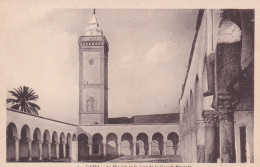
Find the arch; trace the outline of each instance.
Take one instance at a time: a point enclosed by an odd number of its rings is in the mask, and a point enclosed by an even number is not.
[[[157,155],[162,155],[163,151],[163,145],[164,143],[163,139],[164,139],[162,134],[159,132],[157,132],[153,134],[152,139],[152,154]]]
[[[19,159],[16,159],[16,151],[18,151],[15,145],[16,140],[17,142],[18,137],[18,133],[16,125],[12,122],[8,124],[6,131],[6,158],[8,162],[10,161],[14,161]]]
[[[66,155],[65,153],[66,157],[66,158],[70,158],[71,156],[71,152],[70,154],[71,150],[71,134],[69,133],[67,134],[66,143]]]
[[[92,146],[93,144],[92,149],[92,153],[95,155],[102,155],[103,153],[103,136],[99,133],[97,133],[93,135],[92,140]]]
[[[173,147],[172,148],[174,151],[174,155],[178,154],[177,153],[179,140],[179,136],[176,132],[172,132],[168,134],[167,139],[167,140],[172,142],[172,146],[170,145],[169,147]],[[171,148],[169,148],[170,150],[171,150]],[[167,148],[168,149],[168,145]],[[172,151],[170,151],[168,151],[170,152]]]
[[[29,126],[26,124],[24,125],[23,126],[21,130],[21,138],[24,138],[32,140],[31,139],[31,135]]]
[[[88,140],[88,136],[85,134],[82,133],[78,135],[78,158],[79,160],[83,160],[87,158],[89,155],[89,151]]]
[[[139,133],[136,138],[137,144],[137,150],[136,148],[137,155],[148,155],[149,147],[148,139],[148,135],[147,134],[142,132],[143,133]]]
[[[41,143],[42,145],[41,140],[41,132],[39,128],[35,128],[33,135],[33,139],[31,149],[31,155],[32,159],[37,160],[39,160],[41,152],[40,147]]]
[[[57,159],[58,157],[57,155],[58,151],[57,153],[58,140],[58,136],[56,131],[54,131],[52,135],[51,151],[51,158],[53,159]]]
[[[74,133],[72,137],[72,141],[77,141],[77,137],[75,133]]]
[[[126,155],[132,155],[134,154],[133,150],[134,152],[133,145],[133,136],[129,133],[124,133],[121,137],[121,146],[120,144],[121,150],[121,154]]]
[[[118,138],[116,134],[114,133],[109,133],[106,138],[106,140],[107,144],[106,142],[107,155],[118,155]]]
[[[49,143],[51,143],[51,141],[50,132],[47,130],[45,130],[43,134],[43,138],[42,149],[42,158],[44,159],[48,159],[51,155],[48,153],[50,152],[49,149],[50,149],[49,147]]]
[[[62,132],[60,135],[59,150],[59,158],[65,158],[65,145],[66,143],[65,138],[65,134]]]
[[[21,130],[21,138],[19,142],[19,157],[21,161],[28,161],[30,158],[29,154],[32,154],[29,151],[29,143],[31,140],[31,135],[29,126],[25,124],[25,126],[24,124]]]

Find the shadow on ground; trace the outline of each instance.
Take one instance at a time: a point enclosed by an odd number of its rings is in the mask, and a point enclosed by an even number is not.
[[[137,156],[122,156],[116,159],[108,161],[111,162],[123,162],[127,163],[128,162],[147,163],[147,162],[152,163],[171,163],[169,162],[181,163],[182,161],[181,157],[178,155],[167,156],[155,155],[147,156],[149,155],[141,155]]]

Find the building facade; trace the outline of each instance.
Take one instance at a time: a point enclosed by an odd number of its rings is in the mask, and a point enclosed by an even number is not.
[[[194,38],[191,50],[188,67],[185,80],[183,85],[182,94],[179,102],[180,108],[180,145],[181,155],[183,162],[214,163],[218,161],[226,163],[237,162],[254,162],[254,65],[254,10],[200,10],[198,15]]]
[[[78,124],[72,124],[39,116],[29,114],[11,109],[7,109],[6,150],[6,158],[7,162],[12,161],[60,161],[64,160],[79,161],[89,161],[97,159],[101,159],[108,156],[129,155],[135,156],[138,155],[159,155],[163,156],[170,155],[178,155],[179,131],[179,114],[140,116],[132,117],[136,121],[126,123],[121,120],[116,124],[108,124],[108,51],[109,50],[108,43],[98,23],[94,12],[94,14],[86,29],[85,36],[79,37],[79,80],[79,120]]]

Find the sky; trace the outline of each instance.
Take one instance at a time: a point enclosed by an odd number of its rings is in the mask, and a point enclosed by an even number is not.
[[[181,93],[181,89],[186,73],[189,55],[193,38],[195,33],[195,26],[198,10],[147,9],[96,9],[96,16],[99,24],[109,43],[108,74],[108,109],[109,117],[130,117],[136,115],[172,113],[178,112],[178,103]],[[93,15],[92,13],[93,9],[58,9],[46,10],[28,9],[26,10],[19,10],[5,16],[4,23],[4,46],[7,48],[4,52],[8,68],[6,72],[8,76],[8,80],[7,91],[25,85],[33,88],[39,96],[37,103],[41,106],[40,115],[46,117],[61,120],[66,122],[77,123],[78,119],[79,103],[79,68],[78,37],[85,35],[85,29]]]

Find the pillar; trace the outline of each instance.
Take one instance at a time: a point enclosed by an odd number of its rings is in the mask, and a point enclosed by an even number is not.
[[[76,140],[72,140],[71,145],[71,161],[74,162],[78,162],[78,141]]]
[[[63,158],[66,158],[66,143],[64,143],[66,142],[62,143],[63,149]]]
[[[72,150],[71,151],[72,147],[71,145],[73,144],[69,143],[68,146],[69,144],[69,150],[68,154],[69,152],[68,158],[71,158]]]
[[[221,162],[224,163],[230,163],[235,162],[235,152],[234,133],[234,112],[233,110],[235,106],[234,104],[235,104],[232,97],[228,96],[223,97],[225,98],[222,97],[222,99],[218,99],[218,110],[219,114],[220,138],[220,148]]]
[[[59,159],[59,142],[55,142],[56,148],[56,158]]]
[[[232,81],[236,78],[241,71],[241,52],[242,46],[241,35],[241,24],[240,11],[235,9],[223,9],[221,15],[221,19],[220,24],[218,30],[218,38],[216,50],[216,77],[215,81],[216,89],[216,104],[214,104],[219,114],[219,120],[220,142],[220,157],[222,163],[230,163],[235,162],[235,155],[234,132],[234,110],[239,100],[234,96],[233,87]]]
[[[205,162],[208,163],[216,163],[217,161],[217,143],[219,139],[215,138],[217,137],[216,132],[216,121],[218,117],[217,112],[214,110],[207,110],[203,111],[203,115],[202,113],[205,123]]]
[[[152,155],[152,142],[150,142],[152,141],[148,142],[149,146],[149,151],[148,149],[149,153],[147,154]]]
[[[165,140],[164,143],[164,150],[163,148],[164,152],[164,155],[167,156],[167,140]],[[166,139],[167,139],[167,138],[166,137]]]
[[[39,159],[41,162],[42,158],[42,141],[38,141],[39,145]]]
[[[118,155],[122,154],[121,153],[121,142],[119,140],[118,145]]]
[[[106,143],[103,143],[103,155],[106,156]]]
[[[49,141],[47,141],[48,147],[48,152],[49,158],[47,159],[51,159],[51,142]]]
[[[89,145],[89,155],[92,156],[92,143],[89,143],[88,147]]]
[[[197,128],[197,162],[200,163],[204,163],[205,161],[205,125],[204,121],[198,121],[196,122]]]
[[[32,140],[28,139],[27,138],[29,148],[28,149],[28,161],[31,161],[32,160],[31,156],[31,152]]]
[[[133,156],[136,156],[136,141],[133,141]]]
[[[16,137],[14,137],[15,143],[15,161],[17,161],[18,163],[19,159],[19,139]]]

